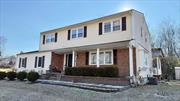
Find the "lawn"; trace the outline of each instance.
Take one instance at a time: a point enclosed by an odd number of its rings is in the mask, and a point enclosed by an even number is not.
[[[127,90],[120,92],[112,93],[108,93],[98,92],[87,90],[75,88],[61,86],[42,84],[37,83],[35,84],[29,84],[25,82],[0,80],[0,101],[180,101],[180,85],[176,85],[176,84],[180,83],[180,82],[173,82],[169,84],[163,84],[151,86],[150,85],[142,86],[135,88],[131,88]]]

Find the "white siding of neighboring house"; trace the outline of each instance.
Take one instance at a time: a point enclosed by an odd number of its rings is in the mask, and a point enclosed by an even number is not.
[[[37,52],[35,53],[31,53],[25,54],[17,55],[16,69],[18,72],[21,71],[27,71],[27,72],[31,71],[35,71],[40,73],[40,74],[44,73],[42,74],[46,73],[46,70],[49,70],[49,66],[51,63],[51,52]],[[35,68],[35,58],[36,56],[40,57],[45,56],[44,67],[45,68],[39,67]],[[24,58],[27,57],[27,59],[26,68],[22,67],[19,68],[19,60],[20,58]],[[38,65],[38,60],[37,63]]]

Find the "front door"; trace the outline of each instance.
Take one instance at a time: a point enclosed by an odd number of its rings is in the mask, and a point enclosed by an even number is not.
[[[72,54],[66,54],[66,65],[64,66],[68,67],[72,67]]]

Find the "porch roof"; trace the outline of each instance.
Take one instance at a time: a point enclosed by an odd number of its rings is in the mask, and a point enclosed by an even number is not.
[[[66,48],[60,49],[56,49],[51,52],[59,53],[63,53],[72,52],[73,50],[76,51],[81,51],[94,50],[98,48],[103,49],[113,49],[120,48],[124,48],[129,46],[129,42],[133,39],[129,40],[121,41],[106,43],[98,44],[90,45],[75,47]]]

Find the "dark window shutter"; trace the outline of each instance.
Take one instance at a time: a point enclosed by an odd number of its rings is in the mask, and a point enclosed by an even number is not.
[[[25,66],[24,66],[26,69],[27,60],[27,56],[25,59]]]
[[[35,64],[34,66],[36,69],[37,65],[37,59],[38,57],[36,55],[35,60]]]
[[[122,17],[122,31],[125,31],[126,29],[126,17]]]
[[[86,52],[86,65],[89,65],[89,52]]]
[[[84,26],[84,37],[87,37],[87,26]]]
[[[21,58],[19,58],[19,69],[21,66]]]
[[[113,57],[114,65],[118,64],[117,63],[117,49],[114,49],[113,52]]]
[[[68,30],[68,40],[70,40],[71,30]]]
[[[43,44],[45,44],[45,35],[43,35]]]
[[[56,31],[55,36],[55,42],[57,42],[57,37],[58,33]]]
[[[44,68],[45,56],[43,56],[42,59],[42,68]]]
[[[103,22],[99,23],[99,35],[102,35],[102,23]]]

